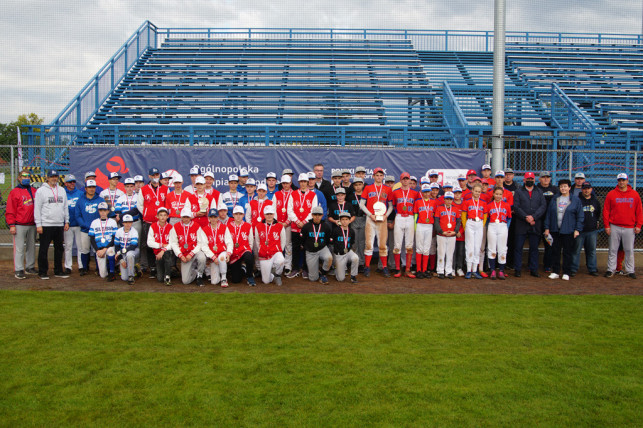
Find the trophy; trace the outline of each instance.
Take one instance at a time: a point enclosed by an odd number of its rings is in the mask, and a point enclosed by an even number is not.
[[[375,221],[379,222],[384,221],[384,214],[385,216],[387,210],[387,206],[384,203],[380,202],[376,202],[373,206],[374,213],[375,217]]]
[[[208,204],[209,202],[207,197],[200,197],[199,200],[199,205],[200,211],[201,213],[205,213],[207,212]]]

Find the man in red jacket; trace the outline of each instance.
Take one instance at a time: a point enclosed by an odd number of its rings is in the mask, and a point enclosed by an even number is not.
[[[6,223],[10,228],[10,232],[13,236],[14,252],[14,274],[17,279],[25,279],[25,272],[28,274],[37,274],[35,267],[35,239],[36,229],[34,215],[34,198],[35,190],[31,187],[30,180],[30,174],[25,170],[18,175],[18,185],[9,193],[6,210]]]
[[[621,172],[617,177],[618,186],[607,194],[604,205],[603,214],[604,228],[609,237],[609,248],[607,270],[604,277],[612,277],[616,268],[617,253],[621,242],[625,253],[623,268],[630,278],[636,279],[634,260],[634,247],[635,235],[640,233],[643,222],[643,208],[640,197],[636,191],[628,184],[627,174]]]

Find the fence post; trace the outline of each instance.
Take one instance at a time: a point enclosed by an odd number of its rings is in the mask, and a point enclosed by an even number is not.
[[[573,181],[572,174],[573,153],[573,151],[570,150],[569,153],[569,177],[568,177],[570,181]]]
[[[11,184],[15,183],[15,172],[14,146],[10,146],[10,151],[11,171]]]
[[[633,189],[635,189],[636,191],[637,185],[637,164],[639,152],[637,151],[636,150],[634,158],[634,162],[633,167],[634,165],[633,172]]]
[[[266,126],[265,129],[265,145],[266,147],[269,146],[269,140],[270,130],[268,126]]]
[[[191,148],[194,144],[194,129],[191,125],[189,129],[190,134],[189,139],[189,145]]]

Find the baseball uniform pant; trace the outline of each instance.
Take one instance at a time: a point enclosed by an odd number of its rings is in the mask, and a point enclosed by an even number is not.
[[[210,281],[212,285],[218,284],[222,279],[226,279],[227,271],[226,252],[221,252],[217,257],[218,262],[210,261]]]
[[[394,254],[400,254],[404,240],[405,249],[408,253],[412,253],[413,249],[414,235],[414,217],[410,216],[404,217],[396,215],[394,229]]]
[[[347,265],[350,264],[351,269],[350,274],[352,276],[357,276],[359,263],[359,258],[356,253],[351,250],[345,254],[334,254],[335,266],[335,274],[337,281],[344,282]]]
[[[472,272],[477,269],[480,258],[480,250],[482,241],[483,229],[483,221],[474,221],[472,218],[466,221],[465,232],[465,248],[467,267],[467,272]]]
[[[306,251],[306,261],[308,268],[308,272],[309,280],[313,282],[319,280],[319,265],[321,259],[322,264],[321,268],[324,273],[328,272],[332,264],[332,255],[328,247],[325,247],[320,250],[316,252],[312,252]]]
[[[110,261],[110,257],[112,261],[115,256],[115,251],[114,247],[109,247],[103,257],[96,257],[98,271],[101,278],[106,278],[110,272],[110,267],[113,273],[114,266]]]
[[[289,272],[292,268],[292,237],[291,226],[285,226],[286,245],[284,251],[284,268]]]
[[[438,235],[436,240],[437,242],[437,264],[436,269],[438,274],[444,274],[448,275],[453,273],[453,256],[455,248],[456,238],[455,236],[449,237]]]
[[[199,250],[200,251],[196,252],[191,260],[185,263],[181,262],[181,271],[182,283],[187,285],[191,283],[195,280],[197,276],[202,276],[205,269],[205,254]]]
[[[365,248],[364,252],[365,256],[372,256],[375,238],[377,238],[379,249],[379,253],[380,257],[386,257],[388,254],[387,242],[388,236],[388,229],[386,221],[376,222],[367,217],[365,229]]]
[[[23,271],[26,269],[33,269],[35,265],[35,248],[36,226],[15,225],[16,233],[13,237],[14,261],[14,272]]]
[[[71,270],[73,261],[72,258],[72,253],[74,244],[76,245],[77,253],[78,266],[81,267],[80,247],[81,249],[81,234],[79,226],[69,227],[69,229],[64,232],[64,267]]]
[[[627,274],[634,273],[635,268],[634,259],[634,249],[635,233],[633,228],[626,228],[610,224],[611,232],[609,238],[609,248],[607,270],[611,272],[615,272],[617,263],[617,254],[621,242],[625,256],[623,262],[623,271]]]
[[[165,252],[163,256],[160,260],[156,261],[157,270],[156,275],[157,273],[157,279],[160,283],[164,281],[165,276],[170,276],[173,268],[176,262],[176,257],[174,253],[170,250]]]
[[[127,281],[129,277],[135,277],[135,268],[136,260],[140,252],[138,248],[134,250],[127,251],[124,257],[121,253],[120,258],[120,266],[121,278],[123,281]]]
[[[358,216],[351,225],[351,227],[355,232],[355,240],[354,249],[359,258],[359,263],[362,267],[365,262],[364,254],[365,246],[365,232],[366,216]]]
[[[140,242],[141,238],[139,238],[139,253],[138,257],[137,262],[141,263],[141,266],[145,261],[145,266],[147,266],[147,256],[146,252],[141,251],[141,244]],[[140,219],[133,222],[132,227],[133,228],[137,231],[138,236],[141,237],[142,235],[142,222]]]
[[[485,250],[487,246],[487,228],[484,227],[484,223],[483,221],[482,233],[480,250],[479,259],[479,270],[482,271],[484,270]],[[475,270],[475,265],[474,268]]]
[[[54,275],[63,274],[64,236],[64,226],[42,226],[43,232],[40,236],[40,244],[38,258],[38,269],[40,275],[46,275],[49,267],[48,260],[48,250],[51,243],[53,242],[54,248]]]
[[[259,260],[260,269],[261,273],[262,281],[265,285],[271,283],[274,279],[275,275],[281,275],[283,271],[285,263],[285,259],[282,253],[275,253],[270,259],[264,260]]]
[[[415,232],[416,252],[418,254],[428,256],[430,252],[432,244],[433,232],[433,224],[425,224],[421,223],[417,224]]]
[[[503,265],[506,264],[506,260],[508,248],[507,249],[508,228],[506,223],[489,223],[487,232],[488,254],[489,261],[497,258],[499,264]]]

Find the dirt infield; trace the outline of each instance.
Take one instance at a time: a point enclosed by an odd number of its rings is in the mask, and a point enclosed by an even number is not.
[[[510,271],[507,281],[484,279],[480,280],[459,278],[441,280],[435,277],[429,279],[385,278],[376,272],[368,278],[358,275],[358,284],[351,284],[347,281],[340,283],[330,276],[328,285],[324,285],[299,278],[293,279],[284,279],[284,285],[279,287],[273,284],[265,285],[260,283],[255,287],[249,287],[246,283],[232,284],[226,289],[208,284],[204,287],[180,284],[180,278],[173,279],[174,285],[170,287],[165,286],[152,279],[145,277],[138,279],[135,285],[129,286],[119,278],[110,283],[92,273],[81,278],[75,270],[68,279],[54,278],[43,280],[30,274],[25,280],[14,279],[12,261],[0,261],[0,289],[15,290],[95,291],[127,291],[171,293],[177,292],[224,293],[299,293],[310,294],[314,293],[335,294],[349,293],[364,294],[430,294],[441,293],[464,294],[568,294],[575,295],[598,294],[621,295],[643,295],[643,272],[637,271],[638,278],[634,280],[624,276],[615,276],[609,279],[602,277],[593,277],[581,272],[569,281],[550,280],[541,272],[541,278],[535,278],[524,272],[521,278],[515,278]]]

